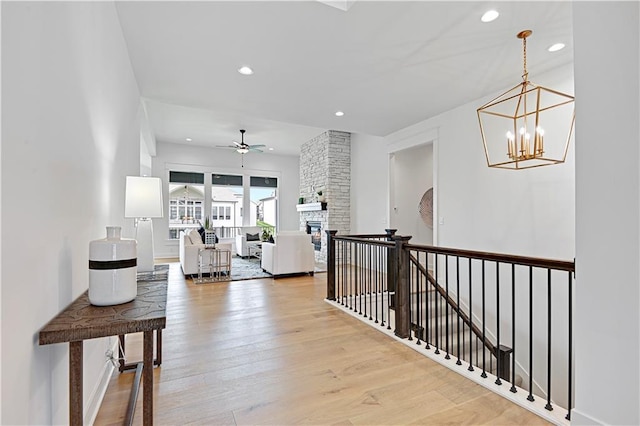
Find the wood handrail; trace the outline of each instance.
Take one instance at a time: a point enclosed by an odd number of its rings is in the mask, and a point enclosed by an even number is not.
[[[466,258],[481,260],[494,261],[502,263],[528,266],[575,272],[575,262],[533,257],[479,251],[420,245],[406,244],[404,247],[409,250],[413,250],[430,253],[456,256]]]
[[[564,271],[575,272],[575,262],[544,258],[515,255],[500,253],[479,251],[435,246],[405,244],[404,247],[409,250],[446,255],[451,255],[466,258],[498,262],[508,264],[515,264],[527,266],[553,269]],[[335,235],[333,239],[338,240],[368,243],[390,247],[395,247],[394,241],[372,240],[372,238],[388,238],[389,234],[362,234],[360,235]]]

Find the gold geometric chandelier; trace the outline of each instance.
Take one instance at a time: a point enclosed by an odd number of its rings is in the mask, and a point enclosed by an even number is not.
[[[535,85],[528,80],[526,49],[526,39],[532,34],[532,30],[524,30],[516,35],[523,41],[523,82],[478,108],[477,112],[488,166],[515,170],[564,163],[573,131],[575,118],[574,109],[574,97],[558,91]]]

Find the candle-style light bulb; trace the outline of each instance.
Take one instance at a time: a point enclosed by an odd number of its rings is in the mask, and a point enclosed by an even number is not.
[[[514,141],[515,137],[513,133],[509,131],[508,130],[506,134],[507,142],[508,154],[507,154],[509,158],[514,158],[515,152]]]
[[[524,139],[525,129],[526,128],[522,127],[519,130],[520,137],[519,138],[520,148],[520,152],[523,157],[525,156],[525,143]]]
[[[544,141],[543,137],[545,132],[544,129],[537,125],[536,129],[537,147],[537,153],[542,154],[544,151]]]

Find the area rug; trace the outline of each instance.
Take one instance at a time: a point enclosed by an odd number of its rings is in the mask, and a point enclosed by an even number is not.
[[[169,264],[158,264],[154,266],[154,271],[144,272],[137,272],[137,281],[153,281],[166,280],[168,276],[169,268]]]
[[[250,258],[244,259],[237,256],[232,257],[231,280],[235,281],[240,280],[247,280],[251,279],[271,277],[271,274],[267,273],[262,270],[260,260],[255,258]]]

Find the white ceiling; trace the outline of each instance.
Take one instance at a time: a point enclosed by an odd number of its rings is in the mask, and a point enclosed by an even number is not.
[[[534,30],[527,44],[527,60],[530,78],[535,83],[536,75],[572,61],[571,3],[566,1],[544,2],[373,1],[359,0],[342,9],[314,1],[205,1],[117,2],[117,9],[134,70],[156,140],[214,147],[240,140],[239,128],[246,129],[245,143],[266,144],[279,154],[298,154],[301,144],[328,129],[384,136],[462,104],[518,83],[522,72],[522,44],[515,34],[524,29]],[[492,23],[481,23],[480,16],[492,7],[502,14]],[[251,76],[243,76],[236,71],[241,65],[250,65],[256,72]],[[555,42],[564,42],[567,48],[550,54],[546,49]],[[342,118],[333,115],[338,109],[346,112]]]

